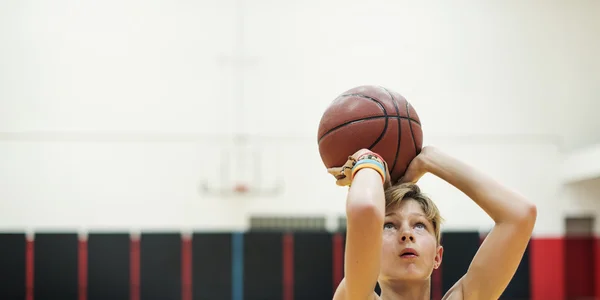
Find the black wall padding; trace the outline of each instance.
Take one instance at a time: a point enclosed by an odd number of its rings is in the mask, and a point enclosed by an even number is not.
[[[347,247],[346,240],[346,232],[344,231],[345,232],[341,232],[343,239],[343,256],[345,259],[346,245]],[[381,288],[378,282],[377,282],[373,291],[379,295],[381,295]],[[337,287],[334,287],[334,292],[336,288],[337,290]],[[342,274],[345,274],[343,271]]]
[[[6,233],[4,234],[0,234],[0,299],[25,299],[25,292],[26,284],[25,280],[26,272],[26,238],[25,234],[11,233]]]
[[[332,238],[330,233],[325,232],[323,233],[294,233],[294,299],[331,299],[334,293],[333,280],[333,257]]]
[[[283,283],[282,242],[282,233],[272,232],[249,232],[244,235],[244,300],[281,300],[283,293]]]
[[[503,299],[530,299],[530,279],[529,256],[529,244],[518,267],[516,272],[511,281],[507,287],[505,291],[500,298]]]
[[[130,246],[131,242],[130,235],[125,233],[90,233],[88,236],[88,300],[103,300],[107,299],[116,300],[130,300]]]
[[[141,300],[181,300],[181,288],[182,282],[181,277],[182,239],[180,233],[142,233],[140,241],[140,296]]]
[[[444,248],[441,271],[442,269],[442,281],[443,295],[467,272],[468,268],[480,245],[480,238],[478,232],[444,232],[442,236],[442,245]]]
[[[230,300],[232,293],[232,246],[231,248],[232,235],[228,233],[195,233],[192,238],[192,264],[193,300],[210,300],[217,299]]]
[[[35,300],[78,300],[78,235],[74,233],[39,233],[35,235],[34,258],[34,296]]]

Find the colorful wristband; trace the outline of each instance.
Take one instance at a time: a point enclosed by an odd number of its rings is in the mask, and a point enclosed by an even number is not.
[[[379,155],[373,152],[369,152],[364,154],[359,157],[358,157],[357,161],[359,161],[363,159],[373,159],[378,161],[383,164],[384,163],[384,159]]]
[[[384,170],[385,168],[383,164],[377,160],[364,158],[365,159],[358,160],[354,166],[353,168],[355,168],[360,165],[363,164],[375,164],[379,169]]]
[[[386,180],[386,174],[384,164],[378,161],[378,160],[366,158],[363,158],[356,163],[352,169],[351,178],[354,179],[356,173],[360,170],[364,168],[368,168],[372,169],[376,171],[381,175],[382,181],[384,184]]]

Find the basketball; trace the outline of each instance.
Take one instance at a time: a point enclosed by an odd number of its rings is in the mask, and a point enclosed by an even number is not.
[[[366,85],[353,88],[343,93],[333,100],[322,115],[318,129],[318,146],[321,159],[327,168],[340,167],[346,162],[349,156],[361,149],[366,148],[382,156],[388,165],[392,183],[396,183],[404,174],[408,166],[414,157],[419,154],[422,148],[423,133],[420,120],[416,111],[403,96],[392,90],[377,86]]]

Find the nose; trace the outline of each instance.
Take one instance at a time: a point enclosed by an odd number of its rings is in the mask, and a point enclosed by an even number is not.
[[[409,242],[414,242],[415,239],[414,236],[411,231],[407,230],[403,230],[405,231],[402,231],[400,238],[402,242],[406,242],[411,241]]]

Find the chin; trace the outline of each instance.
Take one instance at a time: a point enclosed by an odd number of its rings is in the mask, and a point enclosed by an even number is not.
[[[427,276],[422,273],[424,272],[417,272],[419,273],[413,272],[403,272],[403,274],[400,274],[398,279],[404,281],[421,281],[427,279]]]
[[[420,281],[428,279],[427,273],[426,271],[418,269],[416,266],[412,265],[407,267],[406,266],[400,267],[394,270],[390,270],[390,272],[387,272],[385,278],[391,281]]]
[[[406,281],[421,281],[429,279],[429,277],[421,273],[417,274],[409,274],[405,276],[404,276],[403,280]]]

